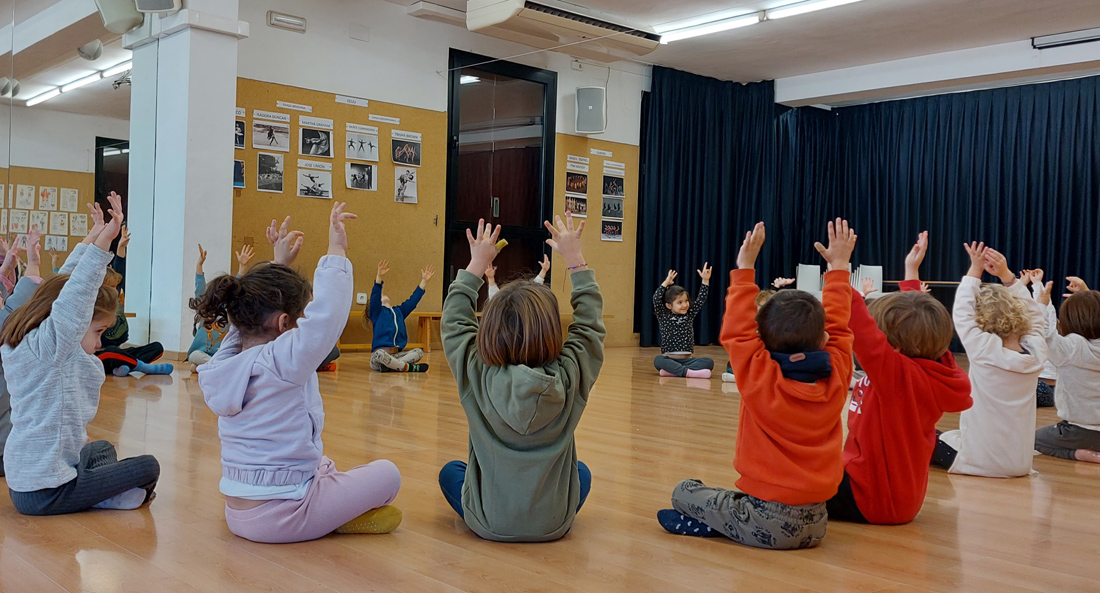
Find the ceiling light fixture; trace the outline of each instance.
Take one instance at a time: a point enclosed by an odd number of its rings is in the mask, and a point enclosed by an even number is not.
[[[26,101],[26,106],[31,107],[58,96],[62,93],[59,88],[55,88],[38,95]]]
[[[1100,28],[1056,34],[1036,37],[1032,38],[1032,47],[1039,50],[1083,43],[1094,42],[1100,40]]]
[[[102,76],[104,78],[112,77],[123,73],[132,69],[132,60],[128,60],[103,71]]]
[[[773,9],[766,11],[766,18],[770,20],[783,18],[854,3],[862,0],[810,0]]]
[[[71,91],[96,82],[102,79],[115,76],[132,70],[132,60],[128,60],[111,67],[106,70],[97,72],[70,82],[42,93],[26,101],[25,106],[30,107],[56,97],[62,93],[66,93]],[[119,83],[116,83],[114,88],[118,89]]]
[[[472,84],[480,82],[480,78],[475,76],[467,75],[462,75],[460,78],[460,84]]]
[[[73,90],[87,85],[102,79],[102,73],[96,72],[94,75],[87,76],[61,86],[60,89],[61,93],[69,92]]]
[[[671,42],[725,31],[752,25],[761,22],[763,13],[759,12],[720,20],[683,28],[667,32],[661,35],[660,43],[666,44]]]

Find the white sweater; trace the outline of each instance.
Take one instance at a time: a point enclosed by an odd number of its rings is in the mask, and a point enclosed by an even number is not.
[[[1057,381],[1058,377],[1058,371],[1054,364],[1049,360],[1044,363],[1042,372],[1040,374],[1040,379],[1047,379]],[[1038,300],[1043,289],[1043,284],[1038,282],[1032,284],[1032,294],[1035,299]],[[1048,331],[1057,329],[1056,316],[1055,323],[1051,323],[1048,316]]]
[[[1050,362],[1057,368],[1059,378],[1055,394],[1055,402],[1059,418],[1086,429],[1100,430],[1100,339],[1091,341],[1078,334],[1060,335],[1057,328],[1057,315],[1054,306],[1049,304],[1046,308],[1047,327],[1046,338],[1049,349]]]
[[[1032,470],[1036,416],[1035,391],[1038,377],[1048,356],[1044,311],[1019,281],[1008,289],[1025,302],[1033,317],[1033,329],[1020,340],[1027,354],[1005,348],[1000,337],[980,330],[975,322],[975,304],[980,286],[980,279],[967,276],[962,279],[955,299],[953,315],[955,327],[968,356],[972,389],[973,406],[961,414],[959,430],[946,432],[939,438],[959,451],[949,472],[990,477],[1015,477],[1028,475]]]

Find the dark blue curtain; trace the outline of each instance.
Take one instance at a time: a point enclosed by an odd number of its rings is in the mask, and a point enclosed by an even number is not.
[[[647,254],[675,253],[672,261],[681,266],[708,253],[717,261],[715,289],[725,284],[743,233],[759,218],[769,224],[769,241],[757,279],[763,284],[774,275],[792,275],[796,264],[820,261],[811,244],[823,235],[823,223],[831,217],[846,216],[861,235],[854,262],[883,266],[887,279],[901,278],[904,257],[919,230],[931,231],[931,250],[921,274],[928,280],[956,280],[966,272],[965,241],[982,240],[1004,252],[1013,268],[1041,267],[1055,280],[1076,274],[1095,281],[1100,255],[1100,77],[879,103],[838,109],[750,109],[751,102],[739,100],[723,114],[708,114],[714,104],[686,91],[695,85],[726,86],[771,97],[770,82],[744,87],[655,68],[652,94],[644,111],[639,240],[655,244],[649,249],[638,248],[637,318],[643,346],[656,343],[649,297],[669,264]],[[674,194],[653,192],[653,188],[687,183],[682,169],[695,171],[715,166],[727,180],[704,180],[699,191],[718,193],[709,198],[724,203],[717,211],[736,214],[711,221],[685,216],[658,228],[647,228],[655,214],[678,209]],[[716,342],[721,306],[716,298],[697,336],[703,344]],[[666,149],[705,136],[698,153],[669,154]],[[775,176],[747,186],[734,176],[743,174],[747,163],[762,176]],[[739,151],[712,153],[712,145],[737,144]],[[725,118],[741,122],[735,129],[719,128],[713,124]],[[730,225],[716,233],[711,224]],[[715,133],[736,134],[722,141]]]

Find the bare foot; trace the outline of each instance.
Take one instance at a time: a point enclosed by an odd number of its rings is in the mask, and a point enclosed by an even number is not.
[[[1077,449],[1075,452],[1075,460],[1080,461],[1100,464],[1100,452],[1084,449]]]

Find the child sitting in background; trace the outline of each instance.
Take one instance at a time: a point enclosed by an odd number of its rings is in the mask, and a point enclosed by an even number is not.
[[[964,245],[971,260],[969,272],[963,278],[956,295],[953,316],[955,327],[967,354],[974,406],[960,414],[959,429],[943,433],[937,441],[932,463],[951,472],[988,477],[1017,477],[1031,473],[1036,419],[1035,386],[1048,353],[1045,337],[1044,311],[1009,269],[1003,255],[981,243]],[[1000,278],[1004,285],[980,286],[983,269]]]
[[[584,261],[581,238],[585,222],[574,228],[572,216],[567,212],[565,223],[557,216],[557,228],[545,223],[552,236],[547,243],[562,256],[571,274],[573,322],[563,343],[558,302],[550,288],[526,281],[508,283],[487,305],[479,327],[475,309],[482,282],[480,278],[496,256],[499,225],[494,229],[479,220],[476,239],[468,230],[472,261],[450,286],[441,324],[444,348],[469,424],[469,464],[456,460],[445,465],[438,478],[445,499],[475,533],[486,540],[511,542],[536,542],[557,540],[568,532],[591,487],[591,472],[577,457],[574,434],[604,359],[603,301],[593,273]]]
[[[672,491],[672,508],[658,512],[658,521],[670,533],[707,537],[726,536],[741,544],[768,549],[792,549],[816,546],[826,534],[826,501],[834,496],[843,478],[841,417],[852,372],[852,334],[848,328],[851,302],[848,266],[857,238],[844,220],[828,224],[829,248],[815,244],[831,269],[826,274],[821,302],[806,292],[795,290],[779,292],[754,314],[752,304],[757,295],[754,265],[765,239],[764,223],[758,223],[742,244],[726,301],[721,341],[729,353],[741,396],[734,465],[741,477],[736,482],[740,492],[708,487],[698,480],[683,480]]]
[[[500,290],[495,280],[496,266],[490,265],[485,272],[485,280],[488,285],[488,293],[487,300],[493,298]],[[549,256],[544,254],[543,260],[539,262],[540,268],[540,272],[530,280],[540,285],[545,283],[545,279],[551,267]]]
[[[354,288],[351,262],[346,258],[347,238],[344,221],[356,216],[344,212],[345,204],[335,203],[331,212],[328,252],[317,264],[313,292],[308,281],[289,267],[301,245],[301,233],[281,232],[276,242],[274,263],[255,266],[239,278],[223,274],[211,281],[196,310],[204,318],[230,328],[219,350],[209,362],[199,368],[199,384],[209,407],[218,415],[223,475],[218,487],[226,497],[225,516],[230,531],[243,538],[264,543],[287,543],[316,539],[330,533],[386,533],[400,525],[401,512],[390,505],[400,488],[400,475],[394,463],[382,460],[341,473],[323,453],[324,410],[315,370],[345,328]]]
[[[658,320],[661,348],[662,353],[654,359],[654,365],[661,376],[674,377],[709,378],[714,367],[713,359],[701,357],[697,358],[692,356],[695,344],[694,322],[708,296],[712,268],[705,262],[703,269],[696,271],[703,281],[694,303],[683,287],[673,284],[678,272],[670,270],[665,280],[654,293],[653,300],[654,313]]]
[[[969,379],[948,350],[953,337],[952,317],[943,304],[920,290],[919,267],[927,252],[927,232],[922,232],[905,260],[905,277],[900,290],[872,301],[869,307],[861,293],[851,290],[852,311],[849,326],[854,335],[854,351],[867,375],[854,387],[848,410],[848,435],[844,450],[845,473],[836,495],[827,502],[828,519],[877,524],[900,524],[910,522],[921,509],[927,490],[929,464],[937,438],[935,426],[945,412],[961,412],[972,405]]]
[[[191,372],[195,372],[197,367],[209,361],[217,351],[225,335],[225,327],[218,325],[215,320],[205,320],[196,315],[195,326],[193,330],[194,339],[187,352],[186,359],[192,365]],[[206,281],[203,267],[208,253],[198,244],[199,256],[196,266],[195,285],[195,296],[190,303],[191,309],[196,309],[199,301],[206,291]],[[243,272],[244,263],[239,266],[238,278]]]
[[[76,247],[63,268],[72,269],[72,275],[60,274],[42,284],[28,303],[9,316],[0,332],[2,359],[12,403],[12,427],[4,457],[7,484],[15,509],[26,515],[53,515],[77,512],[93,508],[134,509],[152,499],[160,471],[157,459],[147,455],[119,461],[114,447],[106,441],[89,442],[86,425],[95,417],[105,376],[101,362],[94,356],[101,335],[113,323],[118,294],[102,282],[112,256],[109,250],[123,219],[121,198],[112,191],[108,198],[112,220],[106,224],[98,205],[93,206],[93,227],[82,243]]]
[[[422,280],[409,298],[399,306],[393,307],[389,298],[383,292],[383,277],[389,271],[388,260],[381,260],[378,265],[376,279],[371,295],[363,326],[373,326],[372,349],[370,368],[375,371],[388,372],[427,372],[428,364],[417,364],[425,356],[421,348],[404,351],[408,342],[406,318],[413,313],[424,294],[428,281],[435,275],[434,266],[428,265],[422,272]]]
[[[1057,313],[1051,302],[1051,284],[1046,285],[1040,292],[1039,301],[1046,311],[1046,337],[1050,360],[1057,369],[1059,383],[1054,395],[1058,415],[1061,420],[1058,424],[1040,428],[1035,433],[1035,447],[1041,454],[1072,460],[1100,463],[1100,291],[1090,290],[1078,277],[1069,277],[1071,296],[1065,299]],[[1041,284],[1042,270],[1035,270],[1032,278]]]
[[[1057,370],[1049,359],[1044,364],[1038,380],[1036,391],[1036,405],[1040,408],[1055,407],[1054,390],[1057,380]],[[1021,270],[1019,279],[1026,287],[1030,282],[1033,298],[1040,301],[1043,290],[1043,280],[1044,272],[1040,270]]]

